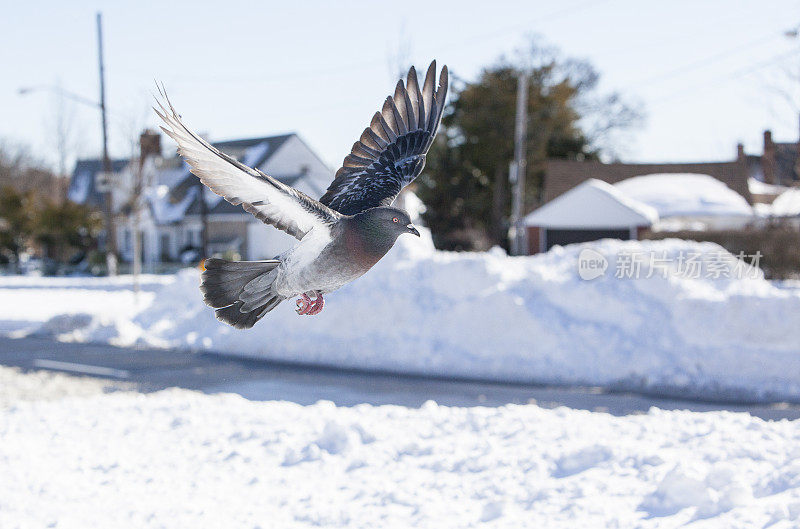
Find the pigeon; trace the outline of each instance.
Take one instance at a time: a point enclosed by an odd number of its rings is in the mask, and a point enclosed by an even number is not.
[[[433,60],[420,87],[415,69],[411,66],[404,84],[402,79],[355,143],[323,196],[316,200],[257,169],[248,166],[218,150],[186,126],[161,87],[155,111],[163,122],[161,129],[177,143],[179,153],[204,185],[233,205],[240,205],[259,220],[286,232],[299,240],[297,245],[271,260],[255,261],[230,261],[217,258],[205,259],[200,288],[205,303],[214,309],[217,319],[238,329],[248,329],[284,300],[297,297],[296,310],[299,315],[317,315],[323,310],[325,295],[362,276],[387,253],[401,234],[421,236],[406,212],[391,205],[401,190],[421,173],[442,117],[448,86],[448,69],[442,67],[436,87],[437,66]]]

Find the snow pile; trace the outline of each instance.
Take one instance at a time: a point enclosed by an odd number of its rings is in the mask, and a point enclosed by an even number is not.
[[[674,240],[640,242],[608,240],[554,249],[538,256],[511,258],[498,249],[485,254],[436,252],[428,239],[401,237],[396,247],[367,275],[326,297],[326,309],[316,317],[297,317],[292,301],[283,303],[250,331],[239,331],[217,322],[198,291],[198,271],[187,269],[153,295],[152,303],[131,317],[108,310],[106,302],[98,302],[90,322],[81,321],[70,331],[59,321],[60,339],[207,350],[286,361],[432,375],[543,383],[579,383],[651,390],[682,395],[758,398],[800,398],[800,329],[792,315],[800,314],[800,292],[774,287],[758,273],[748,278],[748,269],[717,245]],[[590,249],[608,262],[605,274],[589,282],[579,277],[577,263],[582,251]]]
[[[108,277],[104,278],[76,277],[0,276],[0,331],[13,332],[20,331],[24,334],[32,332],[47,333],[60,329],[63,333],[70,329],[67,320],[74,317],[73,329],[77,323],[93,321],[99,315],[119,321],[130,320],[151,304],[155,297],[155,292],[174,281],[174,277],[151,275],[142,275],[140,279],[141,291],[137,297],[133,292],[131,276]]]
[[[656,209],[660,217],[701,216],[752,216],[752,209],[744,198],[720,181],[708,175],[685,173],[687,174],[653,174],[630,178],[614,184],[617,189],[631,198],[649,205]]]
[[[0,480],[0,527],[386,527],[516,527],[520,528],[635,527],[788,527],[800,526],[800,429],[792,421],[766,422],[746,414],[651,411],[647,414],[622,417],[563,408],[548,410],[532,405],[494,408],[450,408],[429,401],[419,409],[364,405],[344,409],[324,401],[307,407],[288,402],[252,402],[233,395],[205,395],[177,389],[146,395],[130,392],[84,395],[77,391],[60,400],[18,401],[0,409],[0,465],[5,479]]]

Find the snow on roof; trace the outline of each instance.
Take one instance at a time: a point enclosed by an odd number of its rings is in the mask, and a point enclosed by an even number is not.
[[[190,174],[189,166],[183,161],[178,167],[160,168],[156,171],[156,180],[158,185],[164,185],[171,188],[180,182]]]
[[[623,228],[633,226],[648,226],[658,220],[658,214],[655,209],[641,202],[630,198],[608,183],[594,179],[589,179],[526,216],[524,220],[525,225],[553,228]]]
[[[81,204],[87,203],[94,173],[87,170],[83,170],[81,171],[76,171],[72,178],[71,186],[68,191],[68,198],[73,202]]]
[[[687,173],[653,174],[633,177],[614,184],[615,188],[629,197],[649,205],[656,209],[660,217],[689,216],[753,216],[753,210],[744,198],[720,181],[708,175]]]
[[[748,177],[748,188],[751,194],[762,195],[778,195],[790,188],[785,186],[769,184],[753,177]]]
[[[99,159],[83,159],[76,162],[71,178],[67,195],[70,200],[77,203],[86,204],[101,204],[104,196],[95,187],[95,176],[98,172],[103,170],[103,161]],[[113,172],[118,173],[128,164],[128,160],[122,159],[111,160]]]
[[[800,215],[800,189],[792,188],[784,192],[777,197],[772,204],[771,209],[772,216],[795,216]]]
[[[170,202],[169,188],[163,185],[153,188],[149,188],[144,192],[150,206],[151,213],[156,224],[160,225],[173,223],[181,221],[184,217],[188,209],[195,199],[197,192],[197,188],[191,188],[185,195],[182,200],[176,203]]]
[[[270,149],[270,144],[267,140],[263,142],[249,147],[245,151],[242,161],[243,164],[254,168],[264,161]]]

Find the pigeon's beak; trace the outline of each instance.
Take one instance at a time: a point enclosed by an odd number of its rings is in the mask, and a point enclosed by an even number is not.
[[[418,237],[420,237],[420,233],[412,223],[409,223],[407,226],[408,232],[417,236]]]

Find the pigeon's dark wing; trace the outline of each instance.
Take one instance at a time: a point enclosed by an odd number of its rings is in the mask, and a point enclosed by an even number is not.
[[[387,98],[380,112],[375,114],[369,127],[365,129],[360,138],[353,146],[350,154],[345,157],[343,165],[337,172],[334,180],[320,201],[343,214],[352,215],[377,206],[390,205],[403,188],[422,172],[425,162],[425,157],[432,143],[442,116],[448,85],[448,73],[446,65],[442,68],[438,88],[435,87],[436,65],[435,60],[429,67],[421,91],[418,83],[415,68],[410,68],[405,86],[402,80],[398,81],[394,95]]]
[[[256,169],[250,168],[215,148],[184,125],[165,94],[161,92],[164,102],[156,100],[160,109],[154,109],[166,125],[161,129],[178,143],[178,153],[186,160],[194,174],[199,177],[203,184],[232,204],[239,205],[264,223],[271,224],[300,240],[315,227],[326,230],[341,217],[340,213]]]

